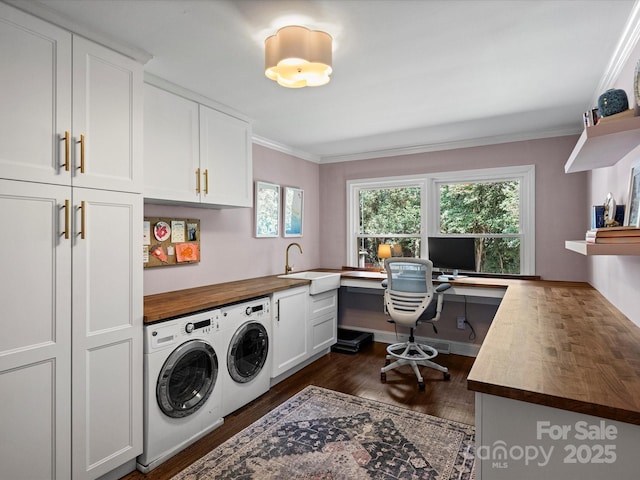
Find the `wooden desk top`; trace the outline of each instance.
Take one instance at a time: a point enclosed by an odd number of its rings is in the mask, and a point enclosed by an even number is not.
[[[640,329],[622,314],[596,290],[586,283],[477,278],[465,278],[450,283],[457,286],[507,289],[468,378],[468,388],[474,391],[640,425]],[[308,280],[279,278],[270,276],[146,296],[144,300],[144,322],[149,323],[241,301],[308,284]],[[357,278],[379,281],[386,276],[376,272],[343,271],[342,278]]]
[[[474,391],[640,425],[640,329],[621,313],[596,290],[586,283],[524,281],[517,283],[510,283],[468,377],[468,388]]]

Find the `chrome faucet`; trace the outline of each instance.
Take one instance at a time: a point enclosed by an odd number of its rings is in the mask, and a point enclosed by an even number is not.
[[[292,270],[292,268],[289,264],[289,250],[293,245],[297,246],[301,254],[303,253],[302,246],[298,243],[294,242],[290,244],[289,244],[286,249],[285,270],[285,274],[289,274]]]

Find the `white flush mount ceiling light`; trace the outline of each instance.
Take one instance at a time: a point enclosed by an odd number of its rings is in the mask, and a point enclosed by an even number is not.
[[[290,88],[299,88],[307,86],[320,86],[329,83],[332,70],[332,37],[327,33],[300,26],[287,26],[278,30],[276,34],[269,37],[265,40],[265,75],[282,86]]]

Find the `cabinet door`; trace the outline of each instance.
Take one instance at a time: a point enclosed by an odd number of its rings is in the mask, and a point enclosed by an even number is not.
[[[205,175],[202,202],[224,206],[252,207],[252,165],[250,125],[246,122],[231,116],[201,105],[200,110],[200,166]]]
[[[313,355],[326,349],[329,348],[337,342],[337,290],[333,290],[316,295],[309,296],[309,308],[310,312],[309,325],[309,334],[310,354]]]
[[[144,194],[145,198],[153,200],[183,202],[199,202],[200,196],[197,188],[201,178],[199,170],[199,129],[198,104],[154,86],[145,83],[144,88]]]
[[[12,181],[0,180],[0,224],[5,227],[0,238],[0,257],[2,276],[2,287],[0,291],[0,397],[2,404],[0,412],[0,479],[33,479],[37,478],[66,479],[71,478],[71,409],[71,239],[65,238],[65,200],[71,200],[71,189],[67,187]]]
[[[0,172],[0,178],[70,185],[71,179],[70,172],[65,170],[64,132],[71,130],[71,35],[56,27],[21,12],[0,2],[0,63],[2,70],[0,85]]]
[[[74,146],[73,185],[78,186],[141,193],[143,188],[142,169],[142,91],[143,79],[142,66],[133,60],[75,35],[73,41],[73,140]]]
[[[274,313],[272,334],[273,338],[273,363],[272,378],[276,377],[299,364],[308,357],[307,319],[308,301],[308,287],[302,287],[274,293],[272,300]]]
[[[134,458],[142,452],[142,403],[143,399],[142,304],[142,195],[74,188],[73,196],[75,219],[73,255],[73,344],[72,385],[73,415],[72,430],[74,479],[96,478]]]

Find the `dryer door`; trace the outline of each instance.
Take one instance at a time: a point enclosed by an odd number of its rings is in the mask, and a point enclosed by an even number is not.
[[[164,363],[159,375],[156,388],[156,393],[158,404],[163,413],[170,417],[177,418],[185,417],[193,413],[203,406],[213,390],[218,374],[218,360],[215,352],[211,345],[204,340],[194,339],[184,343],[174,350]]]
[[[238,383],[245,383],[250,381],[258,375],[262,369],[267,359],[269,344],[268,335],[266,329],[262,324],[254,322],[247,322],[238,329],[233,336],[230,343],[227,358],[228,371],[232,379]]]

